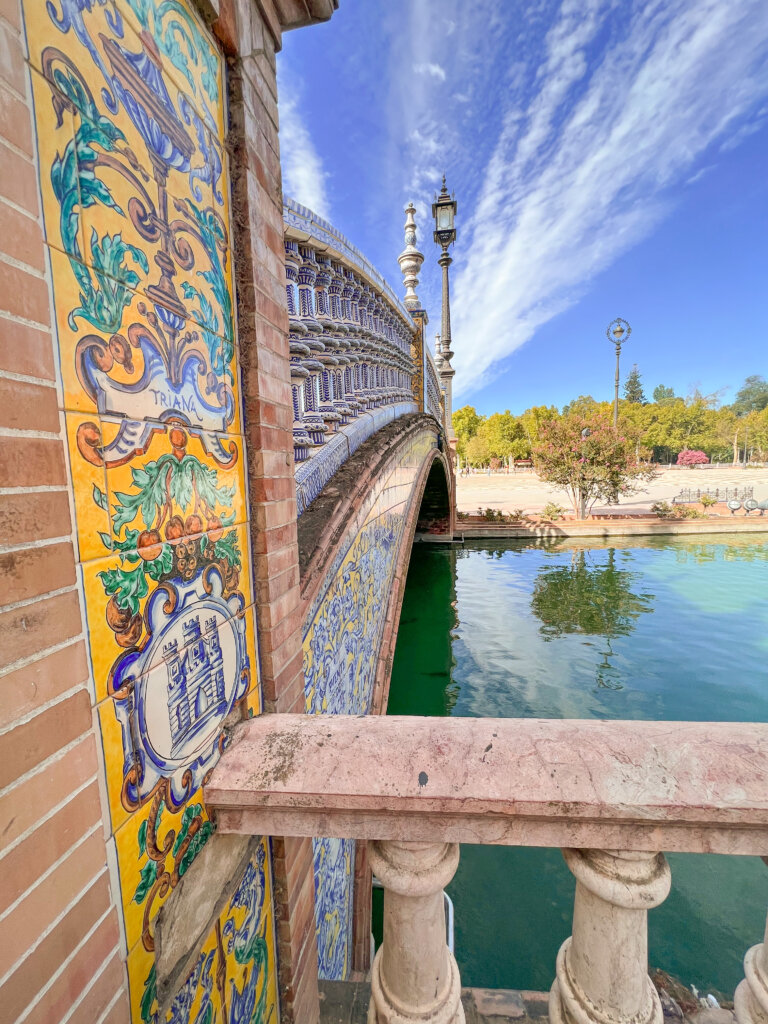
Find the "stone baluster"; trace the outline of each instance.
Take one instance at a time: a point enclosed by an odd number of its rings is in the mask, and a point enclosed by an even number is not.
[[[459,861],[458,844],[377,841],[369,844],[370,866],[384,886],[383,943],[375,956],[372,971],[368,1024],[406,1024],[411,1021],[421,1024],[463,1024],[465,1017],[460,998],[461,987],[458,967],[446,944],[446,923],[442,890],[454,875]]]
[[[737,1024],[768,1024],[768,922],[767,920],[764,941],[750,948],[744,958],[745,979],[737,987],[734,998],[734,1008]],[[768,857],[763,857],[764,862],[768,865]]]
[[[347,336],[348,328],[343,318],[341,300],[344,282],[343,270],[340,265],[329,261],[331,270],[331,279],[329,285],[329,292],[331,332],[335,345],[335,355],[339,363],[334,372],[335,409],[340,415],[342,424],[348,423],[357,413],[350,404],[346,384],[346,370],[352,361],[349,353],[353,346]]]
[[[302,365],[302,358],[308,356],[310,352],[308,347],[290,337],[290,367],[293,415],[293,433],[294,457],[296,462],[305,461],[309,456],[311,449],[317,445],[307,430],[305,422],[305,384],[310,375],[308,370]]]
[[[375,397],[370,387],[370,372],[374,354],[374,346],[372,340],[368,310],[370,299],[370,289],[360,282],[359,295],[357,303],[359,318],[360,339],[362,354],[360,366],[360,395],[366,408],[372,407],[375,403]]]
[[[307,332],[303,340],[310,350],[310,357],[304,359],[302,364],[309,374],[304,385],[304,406],[303,421],[312,440],[317,445],[324,443],[327,426],[320,412],[321,396],[321,381],[323,366],[318,357],[325,351],[325,344],[320,339],[323,329],[315,316],[314,301],[314,287],[318,269],[313,250],[308,247],[299,245],[301,264],[298,273],[299,317]]]
[[[338,328],[343,337],[346,361],[342,371],[342,393],[344,401],[349,409],[351,420],[358,415],[362,407],[356,397],[354,379],[355,367],[359,360],[358,348],[355,338],[355,326],[352,319],[351,300],[354,289],[350,273],[340,264],[334,264],[334,285],[331,290],[332,306],[332,314],[334,295],[338,299]]]
[[[299,251],[299,246],[297,242],[287,239],[284,244],[285,256],[286,290],[290,331],[304,336],[307,332],[307,327],[301,319],[299,309],[298,276],[302,261]]]
[[[574,902],[573,933],[562,945],[557,957],[556,976],[549,997],[549,1021],[553,1024],[663,1024],[663,1014],[658,995],[648,975],[647,952],[647,911],[663,902],[670,889],[670,871],[663,854],[567,849],[562,853],[577,882]]]
[[[365,409],[365,402],[362,394],[361,371],[363,356],[362,341],[360,331],[359,306],[360,290],[359,283],[352,271],[345,269],[344,274],[346,283],[343,294],[344,315],[348,328],[348,337],[352,344],[350,354],[352,359],[351,370],[351,386],[356,410],[358,414]]]
[[[317,272],[314,285],[315,315],[323,330],[324,351],[317,356],[322,366],[319,411],[329,431],[336,431],[343,417],[337,409],[336,381],[335,372],[339,364],[337,353],[340,347],[338,339],[333,336],[334,324],[330,315],[330,300],[328,290],[333,274],[330,258],[316,253]]]

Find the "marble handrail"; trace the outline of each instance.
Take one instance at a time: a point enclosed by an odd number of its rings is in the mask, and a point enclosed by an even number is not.
[[[240,726],[237,742],[225,752],[204,792],[208,808],[216,813],[219,831],[302,836],[324,835],[367,839],[594,848],[641,851],[709,852],[764,855],[768,848],[768,725],[741,723],[543,720],[265,715]]]
[[[265,715],[239,727],[205,789],[206,807],[216,815],[218,832],[304,836],[326,835],[369,840],[369,863],[384,887],[384,938],[372,966],[368,1024],[464,1024],[459,969],[446,943],[441,891],[457,870],[460,842],[560,847],[576,882],[572,933],[558,951],[548,1013],[550,1024],[664,1024],[663,1006],[648,974],[648,912],[665,900],[672,880],[663,851],[765,855],[768,851],[768,725],[734,723]],[[765,941],[746,952],[744,977],[735,998],[737,1024],[768,1024],[768,930]]]

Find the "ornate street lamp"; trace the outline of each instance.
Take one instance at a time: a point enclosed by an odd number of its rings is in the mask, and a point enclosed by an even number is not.
[[[442,269],[442,299],[441,346],[440,353],[442,360],[439,370],[442,388],[445,394],[445,425],[449,443],[455,444],[456,437],[452,422],[452,379],[455,373],[449,362],[454,354],[451,347],[449,280],[448,268],[453,261],[448,254],[448,248],[456,239],[455,217],[457,209],[457,204],[454,196],[449,195],[446,185],[445,175],[443,175],[441,194],[435,196],[435,201],[432,205],[432,212],[435,222],[434,241],[441,246],[442,252],[438,262]]]
[[[620,372],[620,353],[622,344],[628,340],[632,330],[628,322],[622,318],[615,318],[608,326],[606,330],[606,335],[611,343],[615,344],[616,352],[615,389],[614,412],[614,427],[617,427],[618,421],[619,392]]]

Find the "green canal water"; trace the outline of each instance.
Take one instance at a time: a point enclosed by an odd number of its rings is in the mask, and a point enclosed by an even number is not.
[[[714,543],[656,538],[608,547],[583,542],[538,546],[512,541],[450,548],[421,544],[414,547],[405,591],[388,707],[389,714],[722,721],[768,721],[768,542],[735,535]],[[464,985],[543,990],[551,986],[557,950],[571,930],[574,882],[557,849],[463,846],[459,870],[448,890],[454,902],[456,954]],[[731,995],[742,976],[742,957],[749,946],[763,939],[768,901],[768,868],[757,858],[670,854],[673,884],[669,898],[649,915],[649,962],[701,990]]]

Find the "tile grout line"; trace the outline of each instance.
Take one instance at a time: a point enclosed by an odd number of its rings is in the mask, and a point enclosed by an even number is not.
[[[58,762],[78,744],[85,738],[92,734],[92,725],[90,725],[87,731],[83,732],[79,736],[64,747],[59,749],[52,755],[21,776],[15,779],[7,786],[0,790],[0,798],[3,798],[15,788]]]
[[[85,833],[70,847],[12,903],[0,916],[0,922],[7,918],[12,912],[16,910],[26,897],[32,892],[54,872],[100,828],[100,821]]]
[[[38,937],[36,942],[21,955],[0,979],[0,989],[30,954],[34,952],[61,922],[66,916],[80,901],[84,896],[102,877],[106,872],[106,865],[83,889],[79,891],[73,899],[51,923],[43,931]],[[61,966],[57,974],[61,973],[77,951],[82,947],[82,941]],[[105,914],[113,908],[112,903]]]
[[[11,852],[21,843],[31,836],[35,831],[49,820],[70,803],[82,792],[96,781],[97,777],[94,773],[79,786],[68,793],[66,797],[57,804],[44,815],[38,819],[27,829],[22,833],[0,853],[0,864],[5,856]]]
[[[15,662],[11,663],[0,670],[0,679],[18,670],[33,664],[67,647],[76,643],[82,638],[82,634],[75,637],[68,638],[50,647],[39,650],[24,658],[19,659]]]
[[[34,708],[22,716],[3,726],[0,726],[0,739],[17,728],[22,727],[35,719],[40,715],[54,707],[65,702],[81,690],[87,690],[87,680],[83,680],[67,690],[46,702]]]
[[[27,598],[7,605],[0,605],[0,614],[16,611],[31,606],[40,601],[66,594],[77,590],[77,585],[73,584],[66,587],[44,593],[31,598]]]
[[[63,535],[55,537],[40,539],[9,545],[4,545],[0,544],[0,556],[5,554],[20,553],[29,550],[34,550],[55,545],[64,543],[71,544],[72,540],[71,535]]]
[[[17,1020],[16,1024],[21,1024],[21,1022],[40,1001],[45,994],[55,983],[62,974],[70,962],[101,925],[110,913],[111,905],[93,925],[81,941],[59,967],[42,989],[38,990],[34,999],[25,1009],[22,1014]]]
[[[87,986],[82,992],[65,1017],[61,1018],[60,1024],[64,1024],[71,1019],[73,1014],[104,973],[113,957],[119,954],[119,945],[115,945],[110,951],[107,956],[102,962]],[[122,991],[122,986],[117,992]]]

